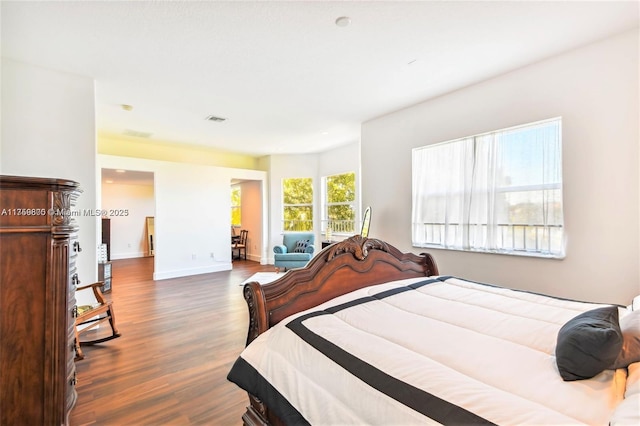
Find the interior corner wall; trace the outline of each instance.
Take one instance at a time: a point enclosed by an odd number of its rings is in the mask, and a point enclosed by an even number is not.
[[[93,78],[48,69],[14,61],[3,57],[1,69],[1,109],[2,113],[0,170],[2,174],[25,176],[69,179],[80,183],[83,192],[77,201],[76,212],[95,210],[97,205],[96,190],[96,158],[95,95]],[[80,244],[83,250],[77,261],[78,273],[82,282],[89,283],[97,280],[97,217],[83,214],[74,217],[80,229],[78,235]]]
[[[411,244],[411,152],[412,148],[558,116],[562,116],[563,160],[563,195],[567,243],[565,259],[561,260],[440,250],[426,250],[434,255],[442,274],[461,276],[473,280],[583,300],[628,304],[633,296],[640,294],[639,205],[640,192],[639,177],[639,32],[634,30],[548,59],[466,88],[370,121],[363,124],[361,145],[363,202],[373,207],[372,237],[384,239],[403,251],[424,252]]]

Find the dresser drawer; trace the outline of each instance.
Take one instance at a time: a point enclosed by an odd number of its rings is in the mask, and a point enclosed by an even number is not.
[[[70,252],[70,258],[75,258],[82,250],[77,234],[75,234],[71,236],[70,241],[70,249],[69,254]]]
[[[70,267],[69,280],[69,291],[74,293],[81,284],[77,270],[77,268],[74,262],[74,265]]]

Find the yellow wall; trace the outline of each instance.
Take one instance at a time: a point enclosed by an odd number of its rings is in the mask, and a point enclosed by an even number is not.
[[[171,142],[144,140],[127,136],[104,133],[98,133],[98,154],[140,158],[165,161],[189,163],[214,166],[245,169],[262,170],[259,165],[259,157],[240,154],[194,145]]]

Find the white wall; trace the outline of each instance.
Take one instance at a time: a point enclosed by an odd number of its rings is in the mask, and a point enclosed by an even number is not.
[[[94,100],[94,83],[92,78],[42,68],[2,58],[1,79],[2,92],[1,103],[2,117],[0,170],[2,174],[68,179],[79,182],[83,191],[76,207],[77,211],[96,210],[96,140]],[[81,216],[75,218],[80,228],[79,241],[83,250],[77,261],[79,277],[83,283],[88,284],[97,280],[97,217]]]
[[[361,147],[363,174],[363,204],[372,206],[374,216],[371,226],[371,236],[386,240],[404,251],[423,252],[411,246],[411,148],[562,115],[563,123],[563,169],[565,222],[567,238],[567,255],[563,261],[500,255],[431,250],[444,274],[578,299],[627,304],[633,296],[640,294],[639,245],[639,101],[638,31],[636,30],[555,57],[363,124]]]
[[[110,238],[111,244],[110,251],[112,260],[128,258],[143,257],[148,254],[148,245],[146,239],[146,217],[155,215],[155,205],[153,185],[122,184],[102,184],[102,209],[107,211],[114,210],[119,211],[126,210],[126,215],[111,216],[110,227],[111,234]]]
[[[162,279],[206,273],[231,269],[230,220],[230,183],[232,177],[266,181],[266,173],[261,171],[235,169],[123,157],[99,155],[99,168],[120,168],[128,170],[154,172],[155,218],[155,233],[156,241],[154,261],[154,279]]]
[[[333,175],[350,172],[356,172],[356,183],[358,185],[360,169],[360,142],[354,142],[318,154],[318,173],[320,177]]]

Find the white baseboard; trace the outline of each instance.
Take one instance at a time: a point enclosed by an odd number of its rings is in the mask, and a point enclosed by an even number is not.
[[[231,270],[232,266],[230,262],[218,262],[217,264],[193,268],[185,269],[181,269],[168,271],[154,272],[153,277],[154,280],[160,280],[195,275],[224,271]]]

